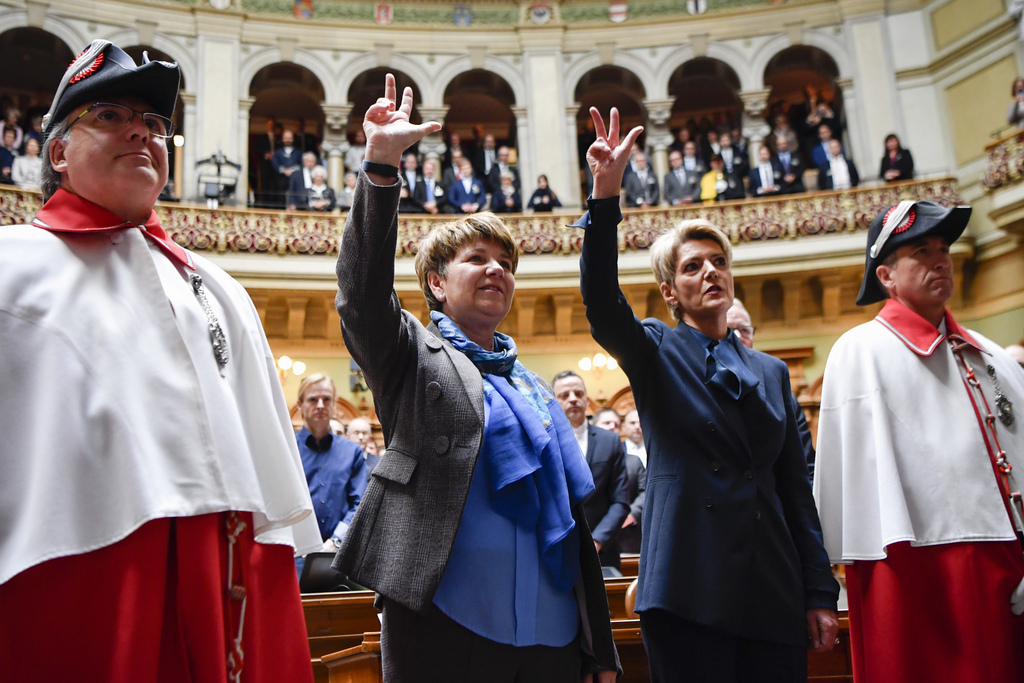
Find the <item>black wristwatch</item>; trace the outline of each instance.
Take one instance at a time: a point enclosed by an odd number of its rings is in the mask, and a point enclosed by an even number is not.
[[[386,177],[399,177],[399,170],[396,166],[374,162],[365,159],[362,163],[362,170],[367,173],[371,173]]]

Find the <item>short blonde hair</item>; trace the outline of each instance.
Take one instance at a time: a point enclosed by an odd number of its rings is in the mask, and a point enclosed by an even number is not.
[[[304,396],[309,387],[326,380],[329,384],[331,389],[332,399],[336,398],[337,394],[335,383],[328,375],[321,373],[315,373],[310,375],[303,377],[300,383],[298,391],[298,403],[301,404],[304,400]]]
[[[720,228],[703,219],[696,219],[682,221],[658,237],[650,248],[652,270],[659,285],[664,283],[672,287],[678,264],[679,248],[683,243],[693,240],[709,240],[715,242],[722,250],[726,258],[727,264],[731,266],[732,256],[731,245],[727,236]],[[679,310],[665,302],[674,321],[680,319]]]
[[[428,275],[435,272],[442,278],[446,277],[447,266],[463,246],[477,239],[488,240],[502,247],[508,254],[511,260],[511,269],[514,275],[518,266],[519,252],[511,234],[504,222],[491,212],[485,212],[468,215],[455,221],[439,224],[420,242],[415,260],[416,273],[430,310],[442,311],[442,303],[436,299],[429,286]]]

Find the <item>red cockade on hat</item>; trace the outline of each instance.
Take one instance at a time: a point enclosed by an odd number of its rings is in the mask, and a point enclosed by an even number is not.
[[[98,71],[104,62],[104,53],[100,52],[90,65],[82,70],[68,81],[68,85],[76,83],[92,75]],[[80,58],[88,51],[88,49],[78,56],[75,61]],[[74,61],[69,68],[69,69],[74,65]]]
[[[916,218],[916,214],[914,210],[910,209],[902,222],[893,229],[893,233],[901,233],[910,228],[913,224]],[[899,207],[897,205],[890,208],[885,215],[882,223],[883,227],[886,226],[891,214]]]

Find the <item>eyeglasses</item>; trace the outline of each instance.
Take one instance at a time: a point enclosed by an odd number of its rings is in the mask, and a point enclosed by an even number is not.
[[[755,336],[756,328],[752,326],[742,326],[734,328],[734,329],[737,334],[742,338],[747,339],[751,339]]]
[[[119,131],[130,126],[136,114],[140,115],[150,134],[159,138],[171,138],[176,128],[171,120],[156,113],[138,111],[124,105],[111,103],[97,102],[83,111],[72,123],[72,125],[91,112],[96,111],[95,124],[98,128],[113,131]]]

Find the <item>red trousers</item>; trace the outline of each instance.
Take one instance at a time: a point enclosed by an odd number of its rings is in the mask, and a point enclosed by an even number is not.
[[[223,513],[184,518],[161,519],[149,522],[120,542],[85,554],[54,559],[26,570],[0,586],[0,680],[11,683],[62,679],[98,683],[226,683],[228,674],[227,656],[238,630],[239,603],[226,597],[228,546]],[[234,584],[243,583],[247,594],[242,639],[244,658],[241,680],[247,683],[312,682],[311,660],[291,547],[255,543],[250,513],[238,514],[247,525],[235,545]]]
[[[916,547],[904,542],[888,546],[886,560],[853,562],[846,571],[854,680],[858,683],[996,683],[1024,682],[1024,617],[1014,617],[1010,609],[1010,594],[1024,575],[1024,556],[1017,542],[978,542]]]

